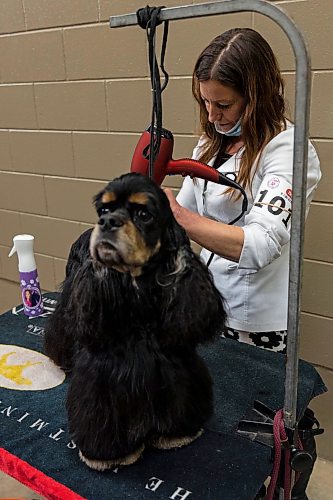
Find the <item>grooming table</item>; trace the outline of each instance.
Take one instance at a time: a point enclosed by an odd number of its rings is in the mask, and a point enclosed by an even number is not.
[[[222,338],[200,350],[210,369],[214,381],[215,401],[215,416],[207,423],[203,437],[183,448],[169,451],[146,449],[141,459],[133,465],[104,472],[92,471],[79,460],[78,453],[70,439],[67,429],[65,406],[67,380],[62,372],[54,367],[44,356],[37,353],[43,353],[43,329],[46,318],[29,318],[23,315],[23,309],[19,306],[0,316],[0,468],[48,499],[63,500],[86,498],[90,500],[143,499],[252,500],[272,470],[272,448],[236,433],[239,423],[258,400],[276,411],[283,407],[284,387],[285,356]],[[314,368],[308,363],[300,361],[298,392],[298,416],[302,415],[312,398],[326,391],[324,383]],[[43,298],[47,314],[51,314],[58,294],[46,294]]]

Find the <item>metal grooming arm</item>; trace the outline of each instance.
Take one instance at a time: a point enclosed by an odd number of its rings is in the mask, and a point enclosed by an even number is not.
[[[308,147],[309,108],[310,96],[310,60],[304,40],[296,25],[280,7],[265,0],[224,0],[211,3],[191,5],[162,9],[159,16],[162,21],[211,16],[221,14],[251,11],[259,13],[270,18],[280,26],[286,34],[293,48],[296,64],[295,132],[294,143],[293,174],[293,192],[290,255],[288,321],[288,329],[284,413],[285,425],[290,429],[295,429],[296,421],[297,388],[298,374],[300,301],[303,253],[305,211],[306,203],[306,190]],[[134,25],[138,24],[136,13],[131,14],[114,16],[110,17],[110,27],[113,28]]]

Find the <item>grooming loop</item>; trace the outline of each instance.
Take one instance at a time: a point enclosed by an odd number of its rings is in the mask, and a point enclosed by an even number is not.
[[[274,465],[270,483],[267,492],[267,500],[273,500],[275,488],[276,488],[281,462],[282,448],[285,447],[284,454],[284,481],[283,485],[284,493],[284,497],[288,499],[290,496],[291,479],[290,458],[290,452],[288,439],[283,421],[283,411],[279,410],[275,415],[273,424],[274,446]]]
[[[270,447],[274,450],[274,461],[271,479],[267,492],[266,500],[273,500],[275,492],[282,486],[284,494],[284,499],[289,499],[292,485],[292,471],[296,471],[295,478],[296,485],[302,473],[310,476],[315,459],[312,453],[303,446],[309,439],[324,432],[320,427],[311,410],[306,410],[305,414],[294,431],[285,427],[283,417],[283,410],[274,411],[260,401],[256,400],[244,419],[239,422],[237,433],[241,436],[264,445]]]
[[[306,200],[306,189],[310,90],[310,58],[303,37],[295,24],[287,14],[277,5],[265,0],[225,0],[215,2],[160,9],[158,16],[159,21],[166,21],[210,16],[222,14],[242,12],[256,12],[268,17],[279,25],[288,37],[294,52],[296,64],[295,93],[295,125],[292,188],[293,192],[292,213],[289,272],[288,332],[284,408],[283,413],[278,413],[277,433],[282,433],[281,420],[284,420],[285,428],[290,429],[289,443],[294,443],[296,433],[296,416],[299,345],[300,298],[303,252],[305,212]],[[110,18],[110,28],[134,25],[138,23],[137,14],[114,16]],[[288,497],[285,491],[285,500]]]

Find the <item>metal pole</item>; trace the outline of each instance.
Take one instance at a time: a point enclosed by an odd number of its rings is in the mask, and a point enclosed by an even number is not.
[[[285,426],[294,429],[296,421],[297,393],[299,349],[299,331],[301,287],[305,215],[308,148],[309,108],[310,96],[310,60],[304,40],[296,25],[280,7],[265,0],[224,0],[215,2],[161,9],[159,17],[161,21],[211,16],[221,14],[251,11],[257,12],[270,18],[278,24],[286,34],[293,48],[296,63],[295,104],[295,126],[293,168],[293,195],[290,252],[288,319],[287,353],[284,410]],[[114,16],[110,17],[110,27],[113,28],[138,24],[136,13]]]

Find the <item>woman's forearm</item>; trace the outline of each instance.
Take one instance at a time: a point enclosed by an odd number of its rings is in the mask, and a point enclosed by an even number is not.
[[[176,219],[180,225],[184,227],[189,237],[198,244],[216,254],[232,261],[238,262],[242,251],[244,240],[244,231],[239,227],[235,226],[231,226],[209,219],[184,208],[177,204],[172,207]]]

